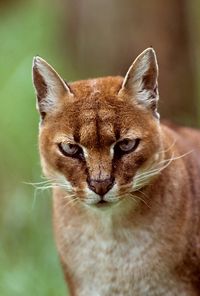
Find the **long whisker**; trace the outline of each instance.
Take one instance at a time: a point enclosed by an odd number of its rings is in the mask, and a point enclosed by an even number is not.
[[[48,179],[43,181],[37,182],[22,182],[25,184],[35,186],[44,184],[48,183],[52,184],[51,183],[59,181],[56,179]]]
[[[172,156],[171,158],[167,159],[166,159],[162,161],[157,164],[157,168],[155,168],[151,170],[147,170],[147,171],[137,175],[136,177],[135,175],[135,180],[137,181],[141,181],[147,179],[145,178],[150,177],[156,175],[166,168],[168,166],[169,166],[172,161],[179,159],[191,153],[192,152],[194,151],[192,150],[182,155],[176,157]],[[164,164],[161,166],[159,165]]]
[[[143,202],[148,208],[150,208],[149,204],[143,199],[140,197],[136,195],[131,193],[131,197],[135,197],[134,198],[139,200]]]
[[[165,159],[161,161],[157,164],[157,167],[151,170],[149,170],[146,172],[144,172],[140,174],[137,176],[135,177],[139,177],[143,175],[146,175],[146,173],[150,173],[155,171],[158,170],[163,170],[165,168],[165,164],[167,167],[172,161],[177,160],[184,157],[193,152],[193,150],[192,150],[190,151],[189,151],[179,156],[175,156],[175,158],[172,154],[172,157],[168,159]],[[160,167],[158,167],[162,164],[164,163],[164,165]]]
[[[38,191],[42,191],[50,189],[59,188],[59,187],[65,189],[69,192],[68,197],[69,198],[74,198],[75,196],[75,195],[72,190],[73,189],[68,187],[70,186],[65,185],[67,184],[61,182],[61,181],[55,178],[52,178],[47,180],[36,182],[22,182],[25,184],[33,186],[35,188],[34,193],[32,205],[32,211],[34,207],[36,202],[37,198]]]
[[[169,146],[165,149],[160,151],[159,154],[165,153],[171,150],[174,146],[177,141],[177,139],[173,139],[175,140],[171,143],[173,144],[169,144],[171,145]]]
[[[70,197],[70,199],[74,197],[76,197],[75,193],[71,193],[73,194],[68,194],[63,197],[65,199],[69,199]]]
[[[157,164],[157,167],[152,168],[154,169],[148,170],[145,172],[141,173],[136,176],[135,177],[135,178],[139,178],[143,176],[147,176],[145,175],[160,171],[161,170],[162,170],[170,164],[172,160],[175,160],[173,158],[167,159],[162,161]],[[163,166],[160,165],[163,164]]]
[[[68,201],[67,202],[64,206],[65,207],[69,206],[71,204],[73,206],[79,201],[78,197],[74,197],[76,198],[71,199]]]
[[[56,180],[55,181],[51,180],[47,180],[49,181],[42,182],[28,183],[24,183],[30,185],[31,185],[35,188],[37,189],[35,190],[42,190],[49,189],[57,187],[61,187],[66,189],[69,190],[69,187],[67,185]]]
[[[148,200],[149,198],[147,195],[147,194],[140,190],[137,191],[144,195]]]

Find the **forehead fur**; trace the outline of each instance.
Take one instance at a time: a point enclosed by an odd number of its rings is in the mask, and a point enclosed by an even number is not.
[[[84,80],[74,82],[70,84],[70,87],[77,98],[81,98],[86,99],[93,96],[94,95],[98,94],[103,99],[108,97],[109,96],[116,96],[122,86],[123,78],[119,76],[115,77],[106,77],[94,79]]]
[[[115,120],[116,116],[116,111],[114,107],[117,99],[117,95],[121,87],[123,78],[119,77],[108,77],[104,78],[101,78],[75,82],[69,85],[71,89],[75,96],[75,100],[71,110],[73,110],[71,114],[77,114],[76,118],[76,122],[71,123],[77,126],[74,130],[75,132],[73,132],[78,142],[87,147],[94,147],[94,142],[99,147],[109,145],[115,141],[116,135],[116,131],[114,125]]]
[[[143,128],[143,136],[145,136],[145,128],[149,117],[148,130],[153,123],[151,114],[136,104],[131,100],[125,97],[119,97],[118,93],[122,86],[123,79],[120,77],[107,77],[105,78],[101,78],[75,82],[70,84],[69,86],[74,95],[73,101],[69,101],[67,97],[63,99],[64,104],[60,113],[56,113],[53,117],[49,117],[49,122],[47,120],[52,136],[53,131],[63,133],[72,137],[77,142],[88,148],[95,148],[99,149],[108,147],[117,140],[124,136],[126,136],[131,128],[136,137],[140,137],[139,131]]]

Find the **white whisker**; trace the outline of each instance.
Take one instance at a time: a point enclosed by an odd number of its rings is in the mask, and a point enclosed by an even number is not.
[[[153,165],[151,169],[149,169],[142,173],[140,173],[134,177],[133,186],[134,191],[137,191],[148,183],[152,178],[160,173],[167,167],[171,164],[172,161],[177,160],[191,153],[194,150],[192,150],[179,156],[174,156],[172,153],[172,156],[168,159],[161,160],[161,161],[154,165]]]
[[[136,195],[131,193],[131,197],[134,197],[137,201],[137,199],[141,201],[149,208],[150,208],[149,204],[143,199],[140,197]]]
[[[68,201],[67,202],[64,207],[66,207],[70,205],[74,206],[79,200],[78,197],[74,197],[76,198],[73,198]]]
[[[74,194],[70,194],[63,197],[65,199],[69,199],[70,197],[70,199],[74,197],[76,197],[76,195]]]

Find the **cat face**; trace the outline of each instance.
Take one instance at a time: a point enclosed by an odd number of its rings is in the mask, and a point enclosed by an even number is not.
[[[156,108],[158,98],[157,85],[157,66],[155,54],[152,49],[146,49],[136,60],[130,68],[125,78],[117,77],[108,77],[82,81],[66,84],[49,64],[40,58],[34,58],[33,75],[38,101],[38,107],[41,115],[40,136],[40,149],[42,164],[45,175],[65,189],[68,193],[72,193],[82,201],[91,205],[98,205],[104,202],[114,203],[126,197],[128,193],[133,192],[146,185],[154,174],[145,177],[144,172],[154,167],[160,158],[159,152],[161,147],[158,114]]]

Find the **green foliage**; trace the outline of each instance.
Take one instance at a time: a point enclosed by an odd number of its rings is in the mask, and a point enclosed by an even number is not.
[[[1,48],[0,65],[0,96],[1,100],[0,117],[1,138],[0,143],[0,176],[1,184],[0,189],[1,193],[0,208],[0,295],[7,296],[17,295],[58,296],[66,295],[66,290],[53,238],[51,223],[51,194],[37,194],[34,201],[34,188],[24,183],[40,181],[41,172],[39,162],[37,145],[38,115],[35,108],[35,98],[31,78],[31,67],[33,55],[39,54],[57,66],[61,65],[62,61],[57,61],[55,57],[59,57],[54,41],[56,17],[53,7],[34,1],[29,1],[9,9],[1,16],[0,23]]]

